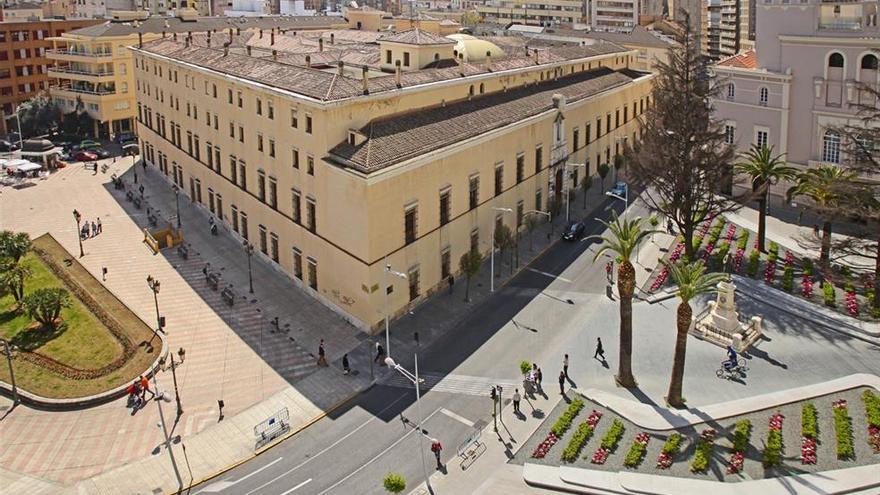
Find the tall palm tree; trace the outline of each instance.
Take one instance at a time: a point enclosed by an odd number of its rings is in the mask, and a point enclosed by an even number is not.
[[[796,177],[797,169],[786,165],[783,154],[773,155],[773,147],[752,145],[751,149],[743,155],[744,161],[735,165],[736,172],[750,176],[752,184],[753,193],[757,195],[759,207],[758,228],[758,248],[761,252],[765,251],[766,212],[770,186],[775,185],[781,180],[790,180]]]
[[[597,239],[601,241],[600,247],[593,260],[594,264],[605,252],[609,251],[615,254],[618,260],[617,281],[618,293],[620,300],[620,344],[618,372],[616,378],[618,384],[624,387],[631,388],[636,386],[636,382],[632,373],[631,361],[632,357],[632,302],[635,286],[635,270],[630,260],[637,249],[656,230],[643,230],[642,225],[642,220],[639,216],[631,220],[620,219],[615,211],[611,222],[601,221],[607,230],[607,234],[590,236],[589,239]]]
[[[687,337],[692,319],[693,311],[689,303],[692,299],[698,295],[711,292],[719,282],[726,278],[726,274],[716,273],[706,273],[706,266],[700,261],[688,262],[680,261],[674,264],[665,263],[672,279],[678,286],[677,292],[680,302],[677,308],[677,318],[676,322],[677,330],[673,364],[669,388],[666,399],[668,404],[673,407],[684,407],[684,400],[682,396],[682,390],[686,353]]]
[[[797,184],[787,191],[787,196],[789,200],[799,196],[805,196],[813,200],[811,207],[822,217],[823,221],[820,255],[820,262],[826,266],[830,258],[832,222],[836,210],[840,205],[844,197],[843,191],[847,183],[856,177],[856,173],[834,165],[823,165],[800,173],[797,177]]]

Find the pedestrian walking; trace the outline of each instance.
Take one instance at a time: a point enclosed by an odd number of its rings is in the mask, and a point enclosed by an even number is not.
[[[138,177],[137,172],[138,171],[134,170],[134,183],[138,183]]]
[[[613,284],[613,278],[612,280],[613,270],[613,261],[608,261],[605,268],[607,280],[609,284]]]
[[[818,238],[819,236],[819,226],[816,224],[814,224],[813,227],[813,232],[814,236]]]
[[[384,358],[385,354],[385,350],[381,343],[377,342],[376,345],[376,356],[374,360],[374,362],[381,362]]]
[[[94,237],[96,236],[98,232],[97,225],[93,220],[91,223],[91,227],[92,237]]]
[[[564,372],[562,371],[561,370],[558,378],[558,382],[560,387],[560,393],[561,395],[565,395],[564,387],[565,385],[566,377]]]
[[[563,371],[565,378],[568,378],[569,357],[568,353],[564,355],[563,364]]]
[[[319,344],[318,351],[318,357],[317,366],[328,366],[325,355],[324,339],[321,339]]]
[[[597,356],[601,356],[602,361],[605,361],[605,358],[604,351],[602,343],[601,338],[597,337],[597,342],[593,358],[595,359]]]
[[[536,366],[536,382],[539,390],[542,390],[542,372],[540,368]]]
[[[454,277],[451,273],[448,277],[449,293],[451,294],[453,293],[454,285]]]
[[[148,391],[151,395],[151,397],[155,397],[155,393],[149,388],[149,380],[145,376],[141,375],[140,378],[141,397],[145,400],[145,396]]]
[[[99,234],[102,233],[102,222],[99,216],[97,219],[97,230]]]
[[[667,222],[667,232],[669,235],[673,235],[674,231],[673,223],[671,219],[668,219]]]
[[[438,439],[432,439],[431,451],[433,452],[437,463],[436,469],[440,471],[443,467],[441,462],[441,458],[442,446]]]
[[[147,164],[146,160],[142,160],[142,166],[145,173],[147,168]]]
[[[521,396],[516,388],[512,398],[514,413],[520,413],[520,406]]]
[[[345,375],[349,375],[351,370],[349,365],[348,354],[344,354],[342,360],[342,364],[344,372]]]

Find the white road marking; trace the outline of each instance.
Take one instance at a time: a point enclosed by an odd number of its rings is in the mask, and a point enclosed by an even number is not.
[[[196,495],[203,493],[214,493],[219,492],[233,485],[233,482],[225,481],[219,481],[209,485],[203,489],[196,493]]]
[[[373,462],[395,447],[404,440],[411,434],[417,431],[417,429],[410,429],[410,430],[381,452],[366,462],[358,468],[331,486],[318,494],[323,495],[329,492],[365,468]],[[440,412],[440,409],[436,409],[421,421],[423,425],[426,422],[438,412]]]
[[[283,457],[279,457],[268,464],[250,473],[239,479],[234,481],[233,484],[238,483],[247,479],[257,474],[275,464],[283,459]]]
[[[309,479],[282,493],[281,495],[286,495],[304,486],[312,481],[311,477],[310,479]]]
[[[267,482],[248,492],[244,495],[250,495],[271,484],[310,462],[328,451],[354,434],[367,425],[375,420],[385,412],[409,394],[403,394],[387,406],[377,414],[373,416],[353,430],[316,454],[307,459]],[[255,473],[251,473],[249,476]]]
[[[529,267],[527,269],[532,272],[546,276],[553,279],[557,279],[568,283],[572,283],[572,281],[563,277],[554,275],[550,273],[542,271]]]
[[[447,416],[468,426],[469,427],[473,427],[474,423],[466,418],[453,412],[449,410],[444,408],[440,408],[440,412]]]

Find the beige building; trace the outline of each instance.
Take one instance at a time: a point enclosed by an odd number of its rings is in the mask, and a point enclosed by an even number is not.
[[[480,18],[487,22],[501,23],[516,22],[531,25],[549,26],[561,24],[571,24],[583,22],[587,19],[587,13],[585,9],[585,3],[581,0],[489,0],[482,4],[475,5],[475,9]]]
[[[52,38],[53,48],[45,54],[52,63],[47,73],[52,81],[50,94],[65,113],[73,111],[80,103],[96,122],[95,134],[106,137],[125,132],[134,132],[136,85],[132,69],[133,59],[129,46],[163,37],[176,37],[190,33],[214,33],[218,44],[222,43],[221,38],[231,30],[246,38],[252,36],[262,36],[263,31],[280,29],[289,30],[307,30],[329,28],[345,21],[337,18],[325,17],[253,17],[247,18],[193,17],[151,17],[141,20],[122,17],[118,20],[74,30]]]
[[[630,69],[637,52],[616,45],[531,47],[521,38],[511,38],[488,59],[476,56],[491,40],[458,35],[454,44],[443,43],[432,33],[410,31],[367,42],[355,36],[349,41],[336,34],[332,47],[325,42],[304,60],[301,48],[322,33],[278,34],[274,45],[297,53],[272,52],[253,45],[254,39],[235,38],[229,50],[204,38],[157,40],[135,50],[139,134],[145,159],[244,241],[301,284],[302,288],[362,328],[376,328],[383,318],[384,291],[389,294],[389,313],[398,314],[445,285],[450,274],[458,277],[459,258],[472,248],[488,254],[494,225],[502,223],[515,230],[531,210],[546,211],[551,202],[561,203],[563,190],[582,182],[584,167],[566,167],[566,163],[585,164],[590,174],[639,136],[637,118],[648,107],[652,75]],[[449,59],[451,48],[469,52],[468,61]],[[385,276],[386,264],[408,276],[402,278]]]

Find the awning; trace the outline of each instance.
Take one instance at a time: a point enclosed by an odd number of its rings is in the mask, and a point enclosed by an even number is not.
[[[27,172],[37,170],[41,170],[42,166],[35,163],[29,162],[24,164],[19,165],[15,168],[20,172]]]

